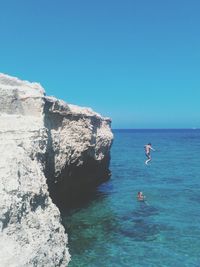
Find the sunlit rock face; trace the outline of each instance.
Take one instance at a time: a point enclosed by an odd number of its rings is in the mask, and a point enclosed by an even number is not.
[[[70,205],[71,200],[72,202],[80,200],[83,195],[86,194],[96,186],[109,178],[109,173],[110,149],[113,137],[110,127],[110,119],[101,117],[100,115],[87,108],[81,108],[77,106],[67,104],[54,98],[49,98],[45,97],[45,112],[47,115],[45,118],[45,125],[48,130],[49,136],[46,175],[48,178],[49,187],[55,202],[62,206]]]
[[[110,149],[113,137],[110,128],[110,119],[102,117],[90,109],[67,104],[53,97],[47,97],[42,87],[37,83],[30,83],[0,73],[0,148],[1,152],[0,165],[0,172],[1,176],[0,185],[0,266],[67,266],[70,259],[67,247],[67,236],[60,221],[60,212],[54,203],[63,206],[68,206],[74,201],[109,177],[109,169]]]

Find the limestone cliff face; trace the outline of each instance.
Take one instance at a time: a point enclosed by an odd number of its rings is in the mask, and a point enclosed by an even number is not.
[[[113,137],[110,128],[110,120],[101,116],[89,109],[66,104],[62,101],[52,97],[46,97],[43,89],[39,84],[26,82],[0,73],[0,149],[1,153],[0,168],[1,179],[0,184],[0,266],[66,266],[70,258],[67,247],[67,236],[60,222],[60,212],[54,203],[66,206],[71,199],[70,195],[77,199],[84,192],[108,178],[109,174],[109,152]]]
[[[50,98],[46,97],[45,100],[45,125],[48,130],[49,138],[47,158],[46,173],[50,190],[55,201],[59,206],[68,205],[70,201],[75,201],[81,198],[81,194],[86,193],[91,189],[109,177],[109,165],[110,149],[113,137],[110,127],[110,119],[101,117],[100,115],[87,108],[81,108],[77,106],[67,104],[54,98]]]

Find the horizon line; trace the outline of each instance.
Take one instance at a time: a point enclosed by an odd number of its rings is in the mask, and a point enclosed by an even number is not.
[[[112,130],[200,130],[200,127],[184,128],[113,128],[111,127]]]

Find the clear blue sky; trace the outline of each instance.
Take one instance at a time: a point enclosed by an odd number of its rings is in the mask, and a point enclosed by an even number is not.
[[[96,111],[106,116],[110,116],[113,121],[113,128],[177,128],[200,127],[200,7],[200,0],[194,0],[87,0],[1,0],[0,5],[0,52],[1,72],[9,74],[27,80],[40,82],[44,87],[48,95],[53,95],[63,99],[69,103],[92,107]]]

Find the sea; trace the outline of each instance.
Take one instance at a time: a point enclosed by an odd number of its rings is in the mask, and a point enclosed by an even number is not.
[[[110,180],[98,187],[90,198],[61,215],[68,235],[69,249],[72,259],[68,267],[196,267],[200,267],[200,129],[174,129],[160,130],[155,130],[113,130],[114,140],[111,152],[111,158],[110,169],[112,173]],[[152,160],[149,165],[145,165],[144,145],[150,142],[156,151],[152,153]],[[137,202],[137,192],[141,190],[146,197],[146,202]]]

